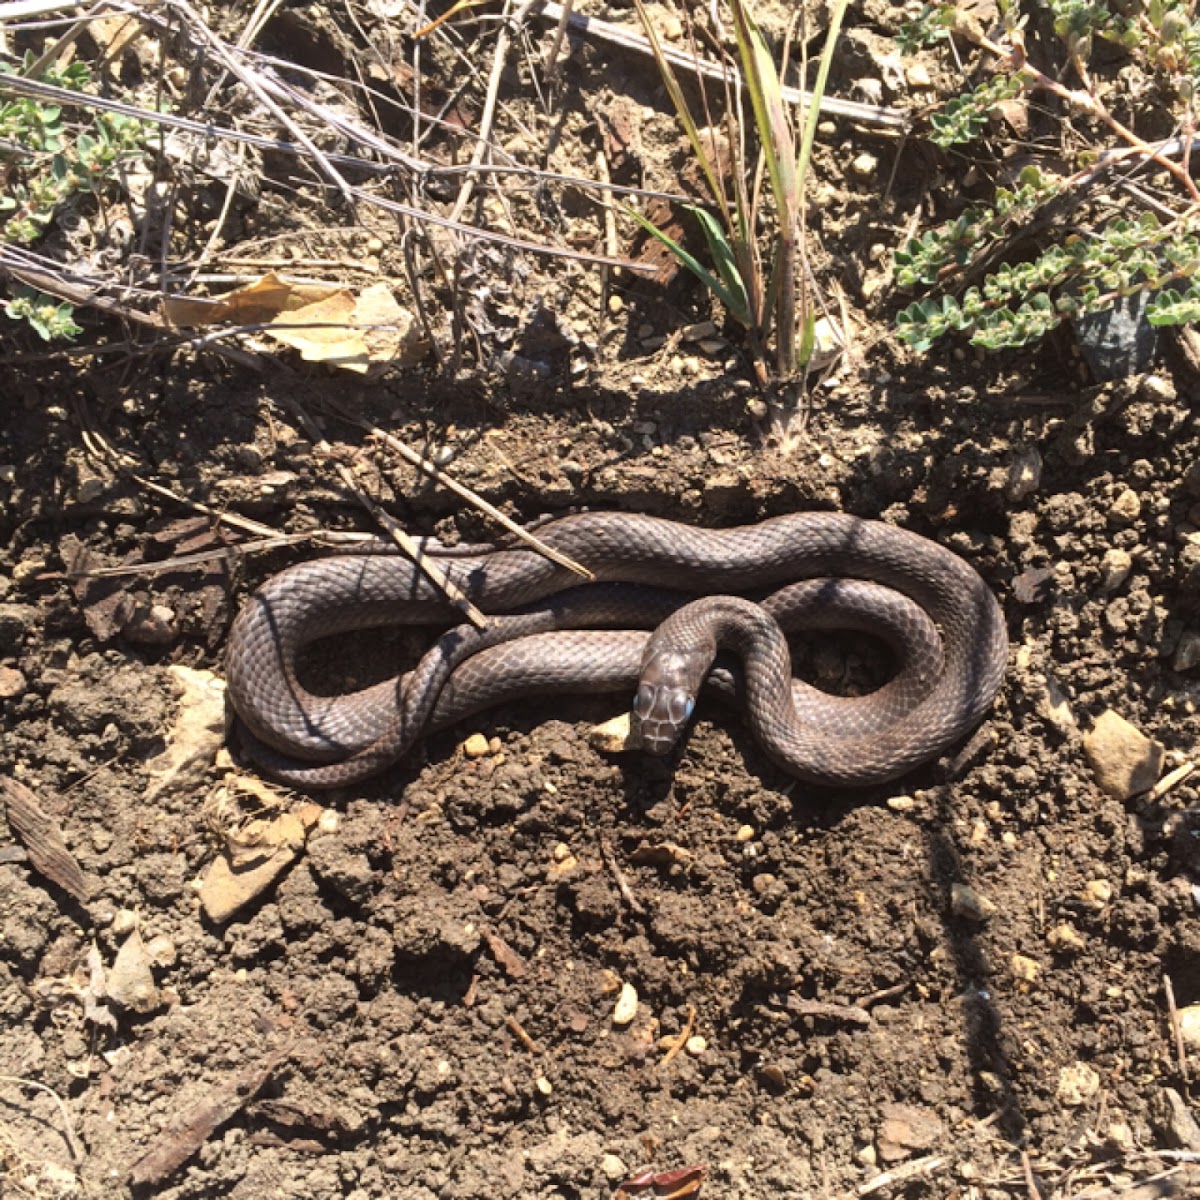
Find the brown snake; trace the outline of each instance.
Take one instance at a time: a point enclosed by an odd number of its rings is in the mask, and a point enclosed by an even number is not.
[[[342,554],[299,564],[272,577],[247,603],[232,626],[227,653],[228,699],[247,731],[250,756],[277,777],[313,788],[356,782],[389,767],[418,739],[485,707],[525,695],[636,689],[635,720],[646,748],[664,753],[690,717],[695,692],[706,680],[743,702],[756,736],[771,758],[802,781],[859,787],[892,779],[944,750],[979,722],[1000,689],[1009,646],[1001,609],[980,575],[951,551],[906,530],[841,514],[801,512],[726,530],[709,530],[642,515],[584,512],[540,525],[538,537],[586,566],[599,582],[582,588],[574,574],[527,548],[472,548],[468,553],[428,545],[424,551],[492,619],[483,633],[463,626],[446,634],[412,672],[347,696],[315,697],[296,681],[296,657],[311,641],[356,629],[455,621],[459,617],[417,566],[395,553]],[[899,653],[900,671],[887,685],[865,697],[838,699],[793,679],[784,630],[848,628],[877,634]],[[737,651],[742,671],[709,671],[718,647]],[[757,604],[736,596],[746,592],[765,597]]]

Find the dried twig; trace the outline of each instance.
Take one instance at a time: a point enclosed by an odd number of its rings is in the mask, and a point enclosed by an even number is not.
[[[689,1005],[687,1018],[683,1029],[677,1038],[673,1042],[659,1065],[666,1068],[673,1060],[684,1048],[694,1029],[696,1011],[694,1006]]]
[[[611,848],[606,841],[600,840],[599,845],[603,859],[611,872],[623,897],[633,912],[639,915],[645,915],[646,909],[633,893],[627,879],[617,863]]]
[[[1163,978],[1164,991],[1168,1009],[1168,1015],[1177,1062],[1181,1077],[1186,1082],[1189,1078],[1189,1071],[1186,1048],[1183,1037],[1182,1027],[1175,999],[1174,990],[1170,976],[1164,973]]]
[[[506,1025],[531,1054],[540,1054],[540,1050],[537,1044],[515,1017],[510,1015],[506,1019]]]
[[[511,534],[552,561],[579,575],[584,581],[595,579],[592,572],[568,556],[545,543],[534,534],[523,528],[469,488],[455,480],[430,461],[392,435],[366,423],[360,423],[361,427],[367,430],[372,438],[379,441],[434,480],[452,491],[498,522]]]

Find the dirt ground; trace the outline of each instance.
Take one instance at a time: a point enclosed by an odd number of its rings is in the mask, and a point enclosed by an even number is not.
[[[705,1165],[704,1198],[1200,1196],[1194,1072],[1172,1034],[1170,1010],[1200,1003],[1198,793],[1190,778],[1159,796],[1116,799],[1098,786],[1082,735],[1109,708],[1165,747],[1162,774],[1195,755],[1200,624],[1200,381],[1172,340],[1150,373],[1108,385],[1090,380],[1066,332],[1027,352],[985,358],[951,345],[918,360],[890,338],[879,250],[929,197],[929,151],[832,121],[818,155],[817,271],[840,291],[855,332],[844,363],[783,432],[731,334],[687,340],[708,302],[685,278],[662,286],[490,249],[476,258],[469,323],[486,362],[395,369],[365,381],[271,350],[259,371],[207,353],[116,354],[67,362],[6,330],[0,435],[0,768],[59,832],[82,877],[49,873],[9,800],[10,834],[0,842],[0,1194],[17,1197],[106,1196],[496,1200],[608,1197],[639,1172]],[[431,741],[389,777],[314,800],[238,781],[202,672],[220,674],[228,622],[254,586],[313,546],[148,567],[247,538],[141,482],[284,532],[374,528],[301,417],[315,416],[334,453],[352,454],[361,484],[412,532],[489,541],[495,525],[367,440],[357,421],[385,427],[519,521],[580,507],[641,511],[719,527],[804,509],[842,510],[895,523],[947,544],[976,566],[1003,602],[1013,646],[1007,683],[979,738],[893,786],[854,794],[798,786],[767,761],[737,714],[707,704],[680,754],[665,763],[596,750],[588,731],[621,707],[606,698],[512,704]],[[582,44],[565,65],[555,169],[584,171],[598,143],[596,113],[636,117],[638,170],[666,179],[674,127],[652,67]],[[236,242],[362,260],[385,226],[287,224],[279,187],[235,206]],[[203,889],[230,843],[259,836],[281,864],[269,886],[218,921],[203,908]],[[354,27],[320,7],[284,10],[266,29],[270,53],[339,57]],[[873,646],[827,638],[799,654],[812,677],[834,683],[871,669]],[[351,648],[344,674],[381,673],[394,648],[368,639]],[[82,343],[120,341],[122,326],[91,316]],[[631,1022],[611,1020],[623,984],[638,994]],[[130,574],[80,581],[72,570],[124,564]],[[534,106],[522,110],[531,138],[555,124]],[[379,271],[403,280],[400,250],[383,249]],[[886,27],[891,9],[867,5],[858,22]],[[834,83],[849,91],[861,61],[851,58]],[[162,757],[181,741],[196,752],[187,763]]]

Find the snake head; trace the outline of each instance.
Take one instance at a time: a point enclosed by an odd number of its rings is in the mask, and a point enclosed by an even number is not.
[[[631,725],[634,743],[654,755],[667,755],[678,740],[695,707],[694,667],[686,654],[665,650],[653,656],[643,665],[638,690],[634,699]]]

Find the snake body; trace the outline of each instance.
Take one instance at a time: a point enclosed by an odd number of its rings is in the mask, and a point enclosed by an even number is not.
[[[461,618],[419,567],[393,553],[342,554],[298,564],[272,577],[250,598],[231,628],[226,661],[229,701],[248,733],[251,756],[278,777],[309,787],[337,786],[366,778],[391,766],[416,740],[483,708],[521,696],[584,691],[637,690],[643,739],[654,749],[659,733],[646,690],[683,688],[690,697],[705,680],[744,703],[756,735],[774,761],[803,781],[855,787],[890,780],[939,753],[979,722],[1001,686],[1009,646],[1001,610],[981,576],[951,551],[906,530],[842,514],[801,512],[731,529],[711,530],[637,514],[584,512],[540,525],[538,538],[590,569],[598,583],[582,588],[571,571],[524,547],[473,548],[466,553],[428,544],[424,551],[491,620],[485,632],[460,627],[443,636],[412,672],[345,696],[315,696],[299,686],[296,659],[309,642],[339,633],[388,625],[447,623]],[[900,671],[883,689],[861,698],[835,698],[793,679],[783,629],[848,627],[878,634],[899,653]],[[736,650],[744,668],[711,672],[712,657],[721,648]],[[675,700],[675,718],[690,716],[690,702]],[[681,659],[688,659],[689,681],[680,684]]]

